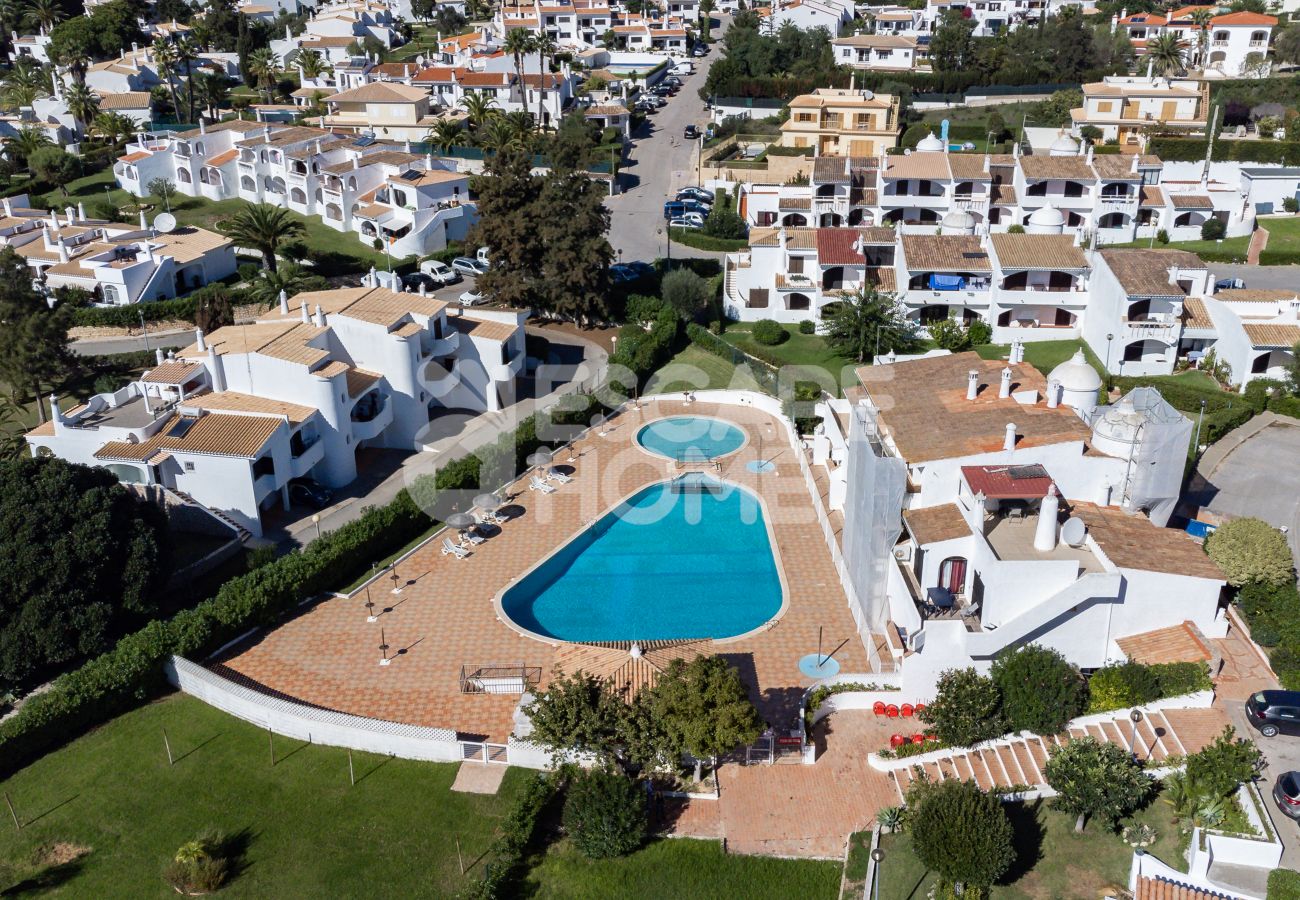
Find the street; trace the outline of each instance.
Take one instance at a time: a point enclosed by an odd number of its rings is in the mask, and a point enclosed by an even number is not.
[[[1216,281],[1228,278],[1240,278],[1244,280],[1247,288],[1252,289],[1287,290],[1287,291],[1300,290],[1300,266],[1277,266],[1233,265],[1213,262],[1207,264]]]
[[[716,43],[708,56],[693,60],[696,66],[694,74],[682,78],[683,86],[663,107],[648,116],[647,121],[633,136],[634,142],[619,178],[620,192],[605,201],[611,212],[610,243],[617,259],[652,261],[667,254],[666,234],[667,224],[663,217],[663,206],[680,188],[697,184],[697,170],[702,141],[688,141],[683,138],[684,127],[692,123],[703,128],[710,120],[697,91],[705,82],[709,65],[723,52]],[[724,255],[675,245],[671,249],[672,256],[720,258]],[[724,32],[731,16],[723,16],[714,30],[715,36]]]

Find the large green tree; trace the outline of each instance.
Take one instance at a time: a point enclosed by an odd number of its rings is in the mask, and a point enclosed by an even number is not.
[[[721,656],[700,656],[688,663],[678,658],[672,661],[654,686],[651,707],[664,730],[679,752],[690,753],[696,760],[696,780],[700,777],[699,760],[719,757],[756,740],[763,731],[763,722],[752,702],[738,671]]]
[[[592,754],[604,765],[624,765],[621,750],[621,722],[626,713],[624,702],[609,690],[605,683],[590,674],[581,671],[553,679],[545,690],[537,692],[525,711],[531,722],[532,731],[524,739],[548,750],[558,759],[566,759],[570,753]]]
[[[507,306],[529,309],[537,304],[537,282],[544,250],[536,232],[540,224],[532,216],[542,191],[542,179],[532,174],[531,160],[525,153],[501,152],[491,157],[478,189],[478,222],[471,234],[471,242],[490,247],[492,263],[488,272],[478,278],[476,286],[490,299]]]
[[[860,363],[873,359],[876,352],[906,351],[917,345],[915,326],[908,321],[892,293],[878,291],[873,285],[867,285],[825,309],[821,329],[831,347]]]
[[[1063,746],[1053,749],[1044,769],[1046,782],[1059,793],[1053,802],[1060,809],[1076,816],[1075,832],[1082,832],[1089,818],[1101,818],[1110,824],[1140,807],[1152,793],[1155,781],[1144,773],[1141,766],[1130,753],[1115,744],[1099,742],[1092,737],[1071,740]]]
[[[1057,651],[1035,645],[1028,645],[1001,656],[992,665],[991,676],[1001,692],[1001,710],[1011,730],[1050,735],[1059,733],[1070,719],[1084,712],[1087,702],[1087,685],[1078,668],[1070,663]]]
[[[908,792],[909,826],[914,851],[918,859],[947,882],[986,889],[1005,873],[1016,858],[1012,825],[999,798],[981,791],[973,781],[955,779],[934,783],[922,780],[915,782]]]
[[[1242,518],[1225,523],[1209,535],[1205,543],[1205,551],[1223,571],[1229,583],[1235,586],[1256,582],[1277,586],[1288,583],[1294,578],[1293,558],[1284,535],[1262,520],[1255,518]]]
[[[624,775],[597,770],[577,773],[569,786],[563,812],[563,822],[567,832],[580,852],[588,858],[597,859],[624,856],[638,849],[645,841],[648,829],[648,814],[645,794],[640,785]]]
[[[168,576],[162,515],[156,507],[133,498],[106,470],[67,463],[61,459],[23,457],[0,462],[0,688],[26,685],[65,664],[105,650],[122,627],[154,612],[156,590]]]
[[[577,171],[554,171],[546,177],[534,208],[535,238],[544,249],[540,259],[540,283],[537,297],[544,311],[586,325],[608,318],[609,268],[613,251],[606,237],[610,223],[610,212],[603,202],[606,190],[602,184]]]
[[[32,286],[30,272],[25,262],[11,247],[0,249],[0,376],[12,394],[26,393],[35,399],[40,420],[46,421],[41,395],[45,386],[61,380],[70,367],[72,358],[67,348],[67,333],[72,317],[72,308],[62,305],[51,308]]]
[[[302,221],[294,217],[286,210],[267,204],[249,204],[241,207],[233,217],[218,224],[218,228],[240,246],[261,251],[263,267],[272,273],[277,269],[277,251],[288,242],[305,234],[305,227]]]
[[[945,745],[956,747],[970,746],[999,736],[1007,732],[1001,712],[1001,696],[998,686],[991,678],[981,675],[973,668],[943,670],[938,677],[936,698],[921,711],[921,719],[931,726],[934,732]]]
[[[972,61],[974,23],[972,19],[964,17],[963,10],[948,10],[942,16],[931,38],[930,49],[931,64],[934,70],[941,72],[953,72],[960,71]]]

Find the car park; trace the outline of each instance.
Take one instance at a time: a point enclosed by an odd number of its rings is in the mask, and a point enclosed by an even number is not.
[[[711,206],[715,199],[714,194],[702,188],[693,186],[679,190],[676,199],[683,202],[692,201],[706,204]]]
[[[1300,772],[1290,771],[1280,774],[1276,780],[1273,791],[1274,800],[1281,812],[1291,818],[1300,821]]]
[[[454,258],[451,263],[451,269],[464,275],[476,276],[484,274],[488,268],[478,260],[474,258],[462,256]]]
[[[329,506],[333,497],[332,492],[311,478],[300,478],[290,481],[288,492],[291,504],[301,504],[317,510],[323,509]]]
[[[458,298],[459,303],[466,306],[473,306],[482,304],[486,302],[483,294],[475,291],[465,291]]]
[[[685,127],[683,135],[685,140],[696,140],[700,137],[700,133],[698,129],[695,125],[691,124],[686,126]]]
[[[686,228],[695,229],[702,228],[704,224],[704,217],[698,213],[686,213],[681,216],[671,219],[669,223],[670,227]]]
[[[1245,703],[1246,720],[1265,737],[1274,737],[1280,735],[1300,735],[1300,691],[1267,690],[1254,693]]]
[[[419,273],[442,285],[453,284],[462,280],[461,274],[453,269],[446,263],[440,260],[430,259],[420,264]]]

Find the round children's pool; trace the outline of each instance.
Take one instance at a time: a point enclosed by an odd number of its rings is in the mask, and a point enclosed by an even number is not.
[[[706,461],[735,452],[746,442],[745,432],[737,426],[719,419],[705,416],[678,416],[658,420],[645,425],[637,435],[637,441],[643,448],[677,462]]]

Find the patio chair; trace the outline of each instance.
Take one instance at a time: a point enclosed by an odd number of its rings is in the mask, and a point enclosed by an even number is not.
[[[555,492],[555,487],[543,481],[537,476],[533,475],[530,479],[529,486],[530,490],[539,490],[546,494]]]
[[[465,530],[460,533],[460,544],[463,548],[467,544],[472,546],[476,546],[485,542],[486,538],[472,530]]]
[[[465,548],[454,544],[449,537],[444,537],[441,551],[442,555],[453,555],[458,559],[464,559],[469,555],[469,551]]]
[[[480,524],[486,524],[498,526],[503,526],[509,518],[503,517],[494,511],[480,510],[477,515]]]
[[[886,704],[882,701],[876,701],[873,705],[873,713],[878,716],[884,716],[886,709]]]
[[[886,714],[888,718],[895,718],[899,716],[899,707],[893,704],[889,704],[886,709]]]
[[[961,610],[960,615],[962,619],[970,618],[979,615],[980,611],[980,606],[977,602],[976,604],[972,604]]]
[[[914,708],[912,704],[905,703],[901,705],[900,712],[902,717],[909,718],[913,716],[914,712]]]
[[[571,483],[574,478],[561,472],[558,469],[550,468],[546,475],[547,480],[555,482],[562,485]]]

